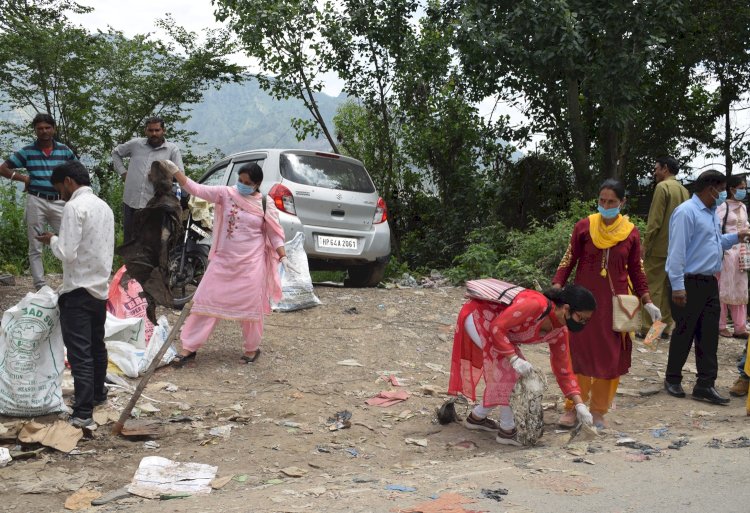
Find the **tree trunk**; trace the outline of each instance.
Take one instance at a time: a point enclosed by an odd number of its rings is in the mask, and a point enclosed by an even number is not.
[[[579,98],[578,80],[569,74],[566,78],[567,94],[567,108],[569,128],[572,145],[572,161],[574,174],[578,188],[583,194],[587,194],[589,191],[591,179],[589,168],[588,146],[585,128],[582,119]]]
[[[732,153],[731,142],[731,128],[730,107],[731,103],[728,97],[724,100],[723,111],[725,128],[725,132],[723,144],[725,157],[725,169],[727,177],[732,176],[732,169],[733,165],[731,151]]]
[[[618,131],[612,124],[607,122],[602,131],[602,152],[603,150],[602,174],[604,178],[619,178],[617,165],[619,150],[619,135]]]

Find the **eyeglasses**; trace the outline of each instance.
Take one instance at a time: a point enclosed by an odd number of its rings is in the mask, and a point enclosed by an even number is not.
[[[584,325],[588,323],[590,320],[592,316],[590,314],[588,317],[584,317],[578,312],[572,312],[571,317],[577,322]]]

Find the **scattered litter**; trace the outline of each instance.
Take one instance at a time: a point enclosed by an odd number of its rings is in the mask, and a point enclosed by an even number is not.
[[[404,440],[406,444],[412,445],[416,445],[422,447],[427,447],[428,443],[427,439],[421,439],[407,438]]]
[[[706,411],[702,410],[690,410],[689,412],[685,414],[687,416],[692,418],[697,417],[712,417],[717,415],[717,413],[715,412]]]
[[[0,467],[4,467],[9,463],[11,462],[13,458],[11,457],[10,452],[7,448],[2,447],[1,449],[0,447]]]
[[[282,484],[285,482],[283,479],[273,478],[275,479],[272,479],[265,481],[265,484],[271,485],[275,485]]]
[[[641,397],[641,394],[637,390],[619,387],[618,388],[616,394],[616,395],[620,396],[631,397]]]
[[[725,442],[721,439],[716,438],[712,438],[706,445],[706,447],[718,449],[721,448],[746,448],[750,447],[750,440],[747,436],[742,436],[735,439]]]
[[[240,483],[246,483],[249,477],[247,474],[239,474],[233,476],[232,479],[233,480]]]
[[[358,314],[360,313],[357,308],[358,307],[351,307],[346,309],[345,310],[344,308],[343,313],[350,314]]]
[[[176,392],[180,389],[179,388],[178,386],[171,383],[167,383],[164,387],[163,390],[167,392]]]
[[[131,494],[128,492],[127,487],[123,487],[104,494],[97,498],[91,500],[91,505],[96,506],[102,505],[125,498],[129,497]]]
[[[542,435],[544,427],[542,399],[547,382],[544,374],[534,368],[528,375],[519,377],[516,382],[510,398],[510,403],[517,429],[517,440],[525,446],[534,446]]]
[[[158,498],[161,500],[184,499],[187,498],[191,496],[191,494],[186,492],[179,492],[175,493],[172,493],[160,494]]]
[[[305,476],[309,471],[296,467],[292,466],[291,467],[287,467],[280,470],[280,472],[289,477],[297,478]]]
[[[131,483],[128,488],[128,492],[142,497],[154,499],[171,494],[207,494],[211,492],[210,484],[216,475],[218,467],[199,463],[181,463],[157,456],[149,456],[142,459]]]
[[[616,443],[617,446],[622,446],[638,450],[645,455],[656,455],[660,454],[660,450],[649,445],[638,442],[632,438],[625,437],[617,440]]]
[[[355,477],[351,480],[355,483],[361,484],[365,483],[376,482],[377,480],[378,479],[367,477]]]
[[[347,410],[342,410],[344,411],[337,412],[334,417],[330,417],[327,421],[327,425],[330,431],[336,431],[342,429],[351,428],[351,421],[352,413]]]
[[[92,504],[92,500],[99,498],[102,494],[98,491],[82,488],[66,499],[64,505],[65,509],[75,511],[89,508]]]
[[[349,453],[352,457],[356,457],[355,458],[359,456],[359,453],[356,448],[346,448],[345,451]]]
[[[211,485],[212,489],[221,489],[233,479],[233,475],[228,475],[230,476],[219,477],[215,478],[211,483]]]
[[[210,429],[209,434],[216,437],[220,437],[226,439],[230,438],[231,434],[232,426],[230,425],[226,425],[224,426],[218,426]]]
[[[58,420],[51,425],[47,425],[32,421],[25,424],[18,435],[18,441],[25,444],[36,443],[67,453],[73,450],[76,446],[78,442],[83,436],[83,431],[62,420]]]
[[[144,449],[150,449],[152,450],[160,448],[160,444],[158,442],[154,441],[146,441],[144,444]]]
[[[666,327],[666,323],[660,320],[655,320],[657,321],[653,321],[652,325],[649,330],[644,339],[644,344],[648,347],[655,349],[658,341],[664,331]]]
[[[444,370],[443,365],[432,363],[425,363],[425,366],[432,370],[436,372],[439,372],[445,374],[450,374]]]
[[[428,396],[436,396],[438,395],[438,391],[436,387],[432,385],[424,385],[420,386],[420,392],[425,395]]]
[[[347,360],[342,360],[337,362],[337,365],[347,366],[360,367],[365,367],[357,361],[353,359],[345,359]]]
[[[152,404],[150,403],[143,403],[138,405],[141,412],[152,413],[160,412],[161,410]]]
[[[493,500],[497,502],[501,502],[505,496],[509,493],[507,489],[503,488],[498,488],[496,489],[481,489],[481,493],[483,497]]]
[[[681,437],[676,440],[672,441],[668,447],[670,449],[678,450],[683,447],[689,444],[689,439],[686,437]]]
[[[574,439],[580,442],[586,441],[590,441],[598,438],[600,434],[597,427],[585,424],[579,422],[570,432],[570,437],[568,441],[569,445]]]
[[[665,427],[661,428],[659,428],[651,430],[651,433],[654,438],[662,438],[666,437],[669,431],[669,429]]]
[[[640,452],[636,453],[635,453],[630,452],[625,455],[625,458],[627,461],[640,462],[651,460],[649,456]]]
[[[293,428],[300,428],[301,426],[301,424],[296,422],[289,421],[285,421],[280,424],[284,427]]]
[[[577,457],[572,460],[572,461],[576,463],[585,463],[590,465],[594,465],[596,464],[592,461],[581,457]]]
[[[455,493],[446,493],[430,501],[419,503],[407,509],[403,509],[399,508],[399,513],[479,513],[472,510],[464,509],[463,504],[475,503],[477,501]]]
[[[120,435],[124,437],[136,438],[153,436],[157,436],[161,434],[161,421],[154,419],[128,419],[125,423],[121,431]]]
[[[436,414],[438,422],[442,425],[446,425],[460,420],[455,410],[455,406],[456,398],[450,398],[445,402],[437,409]]]
[[[396,375],[391,374],[389,375],[382,375],[378,378],[380,379],[387,382],[396,387],[400,387],[404,385],[403,384]]]
[[[391,485],[386,485],[385,488],[387,490],[403,492],[415,492],[417,488],[408,486],[396,484],[389,484]]]
[[[375,396],[365,401],[365,403],[371,406],[387,407],[404,401],[409,398],[409,393],[404,390],[397,390],[395,391],[382,391]]]
[[[458,448],[456,449],[470,450],[475,449],[478,447],[476,443],[470,440],[463,440],[453,444],[449,444],[449,447]]]

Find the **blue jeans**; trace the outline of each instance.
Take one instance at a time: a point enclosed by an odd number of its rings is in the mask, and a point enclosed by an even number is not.
[[[744,368],[746,363],[747,357],[747,352],[744,352],[740,361],[739,362],[737,367],[741,378],[748,380],[750,377],[744,372]]]

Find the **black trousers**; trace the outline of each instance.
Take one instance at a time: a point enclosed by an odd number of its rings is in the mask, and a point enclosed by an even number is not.
[[[75,402],[73,406],[73,417],[88,418],[92,417],[94,401],[106,400],[107,392],[104,385],[108,363],[106,347],[104,343],[104,326],[106,318],[106,301],[93,297],[86,289],[80,288],[60,296],[58,303],[60,310],[60,321],[63,341],[67,349],[67,356],[74,380]]]
[[[694,340],[697,375],[696,386],[707,387],[714,386],[718,370],[717,352],[718,346],[718,333],[720,306],[718,283],[715,277],[700,275],[685,275],[685,287],[688,303],[683,307],[676,305],[672,300],[672,291],[669,287],[667,291],[676,325],[671,336],[666,373],[666,382],[674,384],[682,383],[682,369],[687,360]]]
[[[124,203],[122,203],[123,223],[123,243],[130,241],[134,236],[134,219],[135,213],[140,209],[135,209]]]

